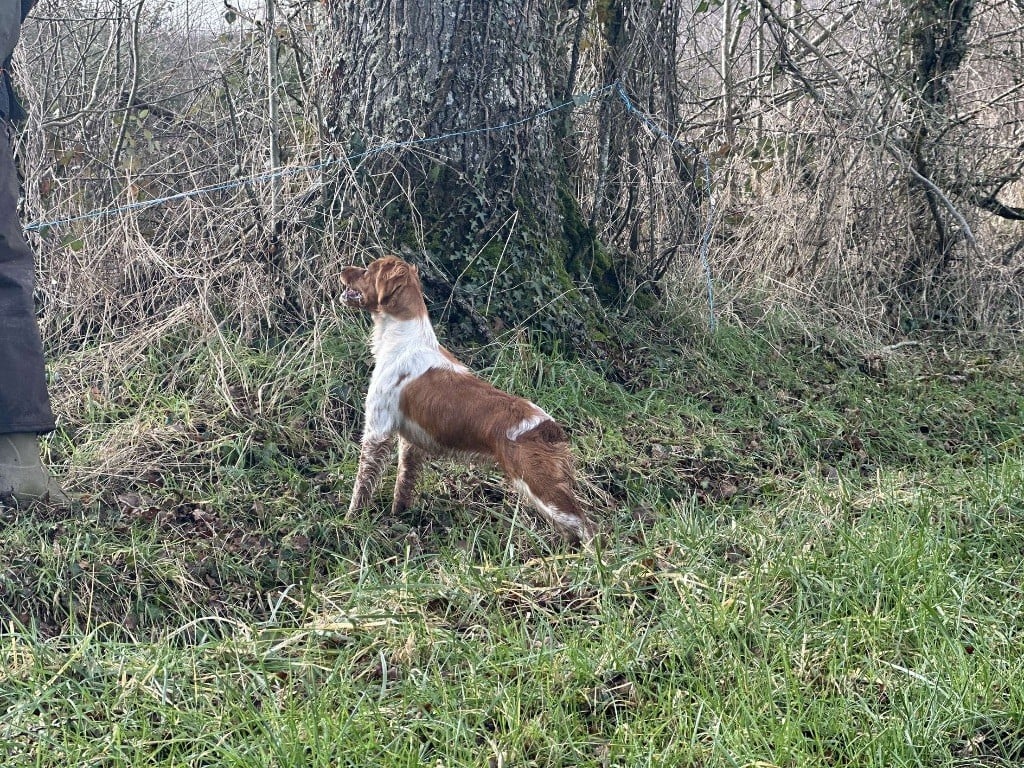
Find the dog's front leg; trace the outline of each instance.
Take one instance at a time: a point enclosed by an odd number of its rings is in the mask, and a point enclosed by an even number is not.
[[[374,435],[367,435],[363,437],[358,469],[348,514],[352,513],[367,506],[372,498],[378,486],[385,467],[390,456],[394,441],[394,434]]]

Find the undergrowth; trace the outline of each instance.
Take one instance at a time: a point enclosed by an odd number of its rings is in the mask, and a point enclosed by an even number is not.
[[[542,353],[515,333],[482,355],[489,380],[538,402],[567,426],[577,451],[582,494],[608,534],[593,552],[566,550],[488,467],[439,466],[422,479],[419,503],[407,519],[391,519],[384,489],[376,511],[346,520],[368,365],[363,327],[347,319],[272,343],[247,343],[218,331],[180,327],[129,355],[111,345],[70,352],[56,362],[54,388],[61,424],[46,449],[84,503],[71,512],[5,509],[0,524],[0,594],[6,614],[0,638],[0,742],[3,765],[206,766],[469,765],[604,766],[1012,766],[1024,761],[1024,672],[1021,611],[1024,474],[1024,364],[1011,354],[923,345],[866,351],[833,335],[768,322],[751,329],[723,325],[713,335],[678,324],[626,346],[630,354],[589,366]]]

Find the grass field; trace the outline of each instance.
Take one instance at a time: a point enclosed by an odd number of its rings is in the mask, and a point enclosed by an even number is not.
[[[3,511],[0,521],[0,764],[7,766],[787,766],[1018,766],[1024,764],[1024,363],[1014,355],[928,344],[874,352],[780,322],[743,329],[724,325],[713,335],[668,322],[662,339],[633,340],[601,370],[538,353],[516,336],[486,364],[488,378],[535,400],[568,425],[578,452],[584,494],[609,536],[595,553],[565,549],[486,467],[428,472],[414,517],[398,521],[381,512],[348,521],[343,516],[357,457],[358,413],[368,373],[363,329],[347,323],[271,345],[249,345],[212,333],[198,346],[183,328],[128,354],[110,344],[68,354],[55,362],[54,394],[63,427],[48,443],[49,457],[84,497],[75,512]]]

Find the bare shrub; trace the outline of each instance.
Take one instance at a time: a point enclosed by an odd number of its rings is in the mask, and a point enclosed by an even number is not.
[[[907,35],[920,24],[915,7],[899,1],[855,7],[825,2],[800,6],[760,4],[746,17],[733,8],[732,39],[724,41],[722,17],[729,5],[709,9],[705,15],[719,24],[695,24],[688,69],[709,72],[716,50],[728,58],[719,62],[719,88],[728,74],[729,99],[694,88],[690,111],[710,102],[718,106],[719,142],[732,130],[734,136],[715,157],[723,204],[713,263],[723,291],[741,302],[750,290],[758,301],[779,301],[827,310],[879,332],[905,332],[921,327],[1020,330],[1024,317],[1021,282],[1022,208],[1012,195],[1021,178],[1020,141],[1023,94],[1019,86],[1021,47],[1007,44],[1008,29],[1021,29],[1019,7],[1000,2],[977,5],[967,36],[965,62],[949,75],[942,112],[915,91],[915,52],[907,45]],[[944,240],[937,258],[930,258],[920,222],[934,218]]]
[[[719,292],[734,304],[756,299],[820,307],[873,330],[911,330],[918,324],[1019,329],[1024,320],[1021,138],[1024,96],[1018,82],[1024,54],[1012,33],[1022,24],[1019,6],[1000,0],[977,4],[965,40],[967,56],[948,76],[943,112],[921,102],[905,32],[920,23],[913,6],[898,0],[855,6],[830,2],[749,6],[668,0],[657,4],[611,3],[605,11],[585,3],[565,5],[558,27],[574,60],[569,83],[580,94],[617,81],[661,132],[654,132],[608,88],[598,102],[578,106],[569,120],[571,184],[602,241],[632,267],[622,282],[628,293],[667,276],[695,302],[702,301],[705,278],[697,253],[713,200],[717,206],[711,264]],[[111,339],[149,338],[150,329],[181,327],[200,338],[228,329],[243,338],[271,338],[332,316],[332,286],[339,265],[386,242],[379,201],[369,196],[361,154],[379,146],[341,147],[323,129],[338,41],[315,3],[283,2],[273,33],[280,47],[279,113],[274,127],[267,116],[266,29],[243,13],[218,36],[195,19],[148,0],[41,1],[24,31],[16,66],[31,115],[21,134],[25,213],[40,259],[39,293],[45,341],[56,356]],[[922,289],[911,294],[900,289],[923,247],[917,223],[923,215],[936,218],[947,241],[940,259],[915,277]],[[928,179],[915,178],[914,133],[926,125]],[[271,127],[280,137],[283,174],[267,178]],[[444,153],[425,145],[414,150],[428,163],[445,163]],[[403,126],[402,135],[373,137],[381,142],[416,134],[416,126]],[[401,167],[374,166],[401,181]],[[712,185],[703,182],[703,162],[711,164]],[[933,210],[922,209],[922,191],[929,193]]]

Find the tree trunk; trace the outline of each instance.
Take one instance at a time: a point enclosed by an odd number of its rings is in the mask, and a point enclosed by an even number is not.
[[[565,154],[564,133],[569,122],[562,111],[522,123],[516,122],[564,99],[572,58],[571,35],[559,35],[560,3],[553,0],[453,0],[442,5],[421,0],[398,0],[351,3],[335,0],[327,5],[337,42],[328,130],[340,153],[351,158],[356,181],[338,213],[364,233],[357,238],[367,260],[390,250],[418,263],[436,319],[445,320],[450,335],[482,341],[509,324],[526,324],[545,333],[548,339],[577,346],[578,340],[600,338],[601,303],[616,301],[620,293],[611,260],[583,216]]]
[[[908,125],[907,146],[915,172],[936,184],[948,188],[953,185],[956,175],[954,168],[956,149],[941,139],[948,117],[951,80],[967,52],[968,34],[973,14],[974,0],[909,0],[910,26],[907,33],[913,70],[912,112]],[[942,305],[941,284],[949,271],[957,241],[954,225],[947,221],[948,211],[934,188],[916,179],[911,180],[914,207],[910,220],[916,247],[903,267],[898,286],[899,296],[912,313],[947,322],[956,318],[945,316],[946,310]],[[940,294],[936,299],[929,297],[934,291]]]

